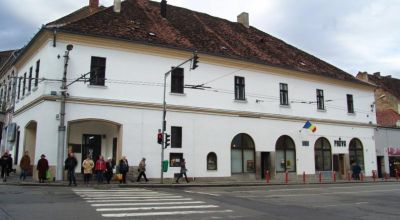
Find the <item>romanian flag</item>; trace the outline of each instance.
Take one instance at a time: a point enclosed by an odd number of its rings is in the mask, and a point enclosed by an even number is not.
[[[314,133],[317,129],[315,125],[311,123],[309,122],[311,121],[307,121],[304,125],[303,128],[309,129]]]

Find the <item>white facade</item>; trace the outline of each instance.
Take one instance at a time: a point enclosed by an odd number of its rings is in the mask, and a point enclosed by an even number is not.
[[[253,139],[255,147],[256,176],[260,177],[259,152],[270,152],[272,168],[276,165],[274,155],[278,138],[284,135],[291,137],[295,144],[296,154],[296,174],[315,174],[314,151],[314,142],[322,136],[330,142],[332,154],[342,154],[348,158],[350,141],[355,138],[361,141],[363,148],[364,163],[366,175],[371,175],[372,170],[376,170],[376,159],[373,124],[377,122],[370,106],[375,101],[373,88],[358,84],[298,72],[281,70],[260,65],[225,59],[226,63],[215,57],[200,54],[200,67],[193,71],[189,71],[189,64],[184,66],[184,83],[193,85],[204,84],[212,88],[204,90],[185,89],[183,94],[170,94],[170,75],[167,81],[167,134],[172,126],[182,126],[182,148],[167,148],[164,157],[168,159],[170,153],[182,153],[187,162],[188,174],[194,177],[231,177],[231,141],[237,134],[245,133]],[[60,110],[59,96],[51,95],[53,90],[59,94],[60,82],[49,80],[62,78],[64,62],[63,57],[67,43],[75,46],[71,52],[67,76],[69,82],[90,71],[92,56],[106,58],[106,77],[105,86],[92,86],[87,83],[77,82],[69,86],[66,108],[66,120],[68,128],[66,144],[81,144],[82,134],[97,134],[102,136],[102,154],[108,157],[112,155],[112,139],[117,137],[118,147],[117,158],[126,155],[131,166],[137,166],[143,156],[147,159],[147,175],[151,178],[160,178],[160,146],[156,141],[157,130],[161,127],[162,115],[161,109],[163,89],[162,85],[164,73],[177,64],[190,57],[190,53],[169,50],[150,47],[146,49],[133,45],[127,49],[123,44],[119,45],[90,43],[78,39],[59,40],[55,48],[50,38],[17,65],[19,78],[40,60],[40,77],[48,79],[39,82],[38,87],[33,87],[16,101],[14,121],[18,124],[21,135],[20,153],[26,148],[26,127],[32,120],[37,123],[34,161],[37,161],[42,153],[46,154],[51,166],[56,166],[58,121],[57,116]],[[234,99],[234,76],[245,77],[246,101],[238,101]],[[279,83],[288,83],[289,106],[280,106],[279,95]],[[218,159],[217,170],[207,170],[206,158],[209,152],[214,152]],[[316,89],[324,90],[325,110],[317,110],[316,101]],[[353,94],[355,113],[347,113],[346,94]],[[317,126],[317,133],[302,128],[307,119]],[[165,177],[173,177],[174,173],[179,172],[179,167],[170,167]],[[346,141],[347,145],[343,147],[334,146],[334,140]],[[73,127],[73,122],[86,121],[85,128],[77,126]],[[302,141],[309,141],[309,146],[303,146]],[[109,126],[101,123],[106,122]]]

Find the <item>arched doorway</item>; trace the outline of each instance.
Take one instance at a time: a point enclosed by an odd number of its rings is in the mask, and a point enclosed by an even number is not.
[[[363,146],[360,140],[356,138],[354,138],[350,141],[349,148],[349,156],[350,164],[354,163],[355,162],[360,166],[363,171],[364,169],[364,159],[363,150]]]
[[[68,122],[68,152],[73,152],[78,161],[78,165],[75,172],[81,172],[81,167],[82,161],[89,155],[95,162],[98,158],[100,154],[106,159],[110,156],[115,164],[121,157],[122,149],[121,150],[122,130],[122,125],[114,122],[100,119],[82,119]]]
[[[296,170],[296,153],[294,141],[289,136],[285,135],[284,135],[279,138],[278,139],[276,143],[276,171],[279,172],[286,172],[284,171],[295,172]]]
[[[314,151],[315,155],[315,170],[318,171],[332,171],[332,159],[331,146],[329,142],[326,138],[320,137],[315,143]]]
[[[36,146],[37,125],[37,122],[35,121],[31,121],[25,126],[24,145],[24,151],[28,151],[29,154],[28,154],[31,159],[31,164],[33,165],[36,160],[35,156]]]
[[[255,173],[255,147],[253,139],[248,135],[244,133],[240,133],[234,137],[231,143],[231,170],[232,174],[245,173]]]

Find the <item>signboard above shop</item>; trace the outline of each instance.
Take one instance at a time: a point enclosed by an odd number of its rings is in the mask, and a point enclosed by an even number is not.
[[[387,152],[388,150],[388,155],[391,156],[400,156],[400,147],[388,147]]]

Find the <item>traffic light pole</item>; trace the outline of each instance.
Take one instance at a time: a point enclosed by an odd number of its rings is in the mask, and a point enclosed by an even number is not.
[[[164,178],[163,171],[164,151],[165,147],[165,143],[166,123],[166,80],[168,75],[176,69],[180,67],[188,62],[193,60],[197,62],[195,63],[196,65],[198,61],[197,61],[198,57],[196,53],[194,53],[192,57],[183,62],[177,66],[174,67],[170,70],[164,74],[164,83],[163,88],[164,86],[163,97],[163,107],[162,126],[162,134],[163,140],[161,146],[161,178],[160,183],[163,184],[163,176]],[[194,69],[198,66],[197,65],[192,67],[190,68]]]

